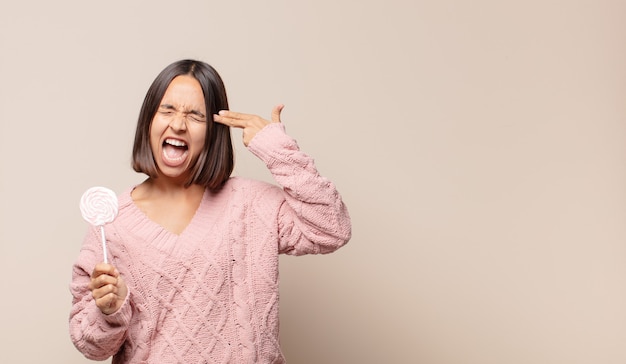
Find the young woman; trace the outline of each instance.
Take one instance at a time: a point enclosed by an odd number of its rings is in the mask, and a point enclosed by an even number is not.
[[[229,111],[225,89],[219,74],[208,64],[193,60],[183,60],[169,65],[157,77],[147,92],[137,124],[132,163],[134,170],[149,176],[143,183],[131,187],[119,196],[119,212],[115,221],[105,226],[111,264],[103,263],[98,230],[90,227],[73,270],[71,288],[73,303],[70,316],[70,335],[75,346],[89,359],[102,360],[112,356],[114,363],[285,363],[279,344],[278,303],[278,253],[295,255],[329,253],[346,244],[351,236],[351,224],[347,210],[333,184],[318,173],[311,158],[299,150],[295,141],[286,134],[280,120],[282,105],[273,108],[271,122],[258,116]],[[264,162],[280,186],[238,177],[231,177],[234,163],[230,127],[242,128],[244,145]]]

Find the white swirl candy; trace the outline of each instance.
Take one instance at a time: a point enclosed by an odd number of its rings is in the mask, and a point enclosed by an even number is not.
[[[114,220],[118,212],[117,195],[111,190],[104,187],[92,187],[83,194],[80,201],[80,209],[83,217],[86,221],[95,226],[101,226]]]

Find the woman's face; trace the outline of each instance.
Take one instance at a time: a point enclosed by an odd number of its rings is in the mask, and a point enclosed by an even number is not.
[[[165,93],[150,126],[150,143],[159,172],[159,176],[186,180],[189,173],[189,168],[198,157],[204,146],[208,119],[203,92],[199,83],[196,79],[188,75],[181,75],[172,80]]]

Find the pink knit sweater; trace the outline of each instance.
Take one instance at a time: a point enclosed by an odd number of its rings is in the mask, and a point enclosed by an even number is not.
[[[105,226],[110,260],[127,282],[129,293],[123,306],[114,314],[104,315],[97,308],[87,286],[94,266],[103,260],[98,231],[90,227],[74,267],[71,288],[73,303],[70,315],[70,335],[75,346],[88,358],[99,360],[114,356],[113,363],[285,363],[279,344],[278,283],[278,253],[295,255],[329,253],[344,245],[350,239],[351,227],[348,212],[333,184],[318,174],[312,159],[299,150],[295,141],[285,134],[282,124],[270,124],[255,136],[248,148],[265,163],[282,189],[271,184],[233,176],[218,193],[205,192],[203,199],[191,222],[180,235],[172,234],[146,217],[132,201],[129,189],[119,196],[119,214],[114,222]]]

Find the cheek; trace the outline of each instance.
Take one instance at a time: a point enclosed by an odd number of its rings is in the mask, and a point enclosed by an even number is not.
[[[194,128],[193,136],[193,140],[194,144],[199,145],[201,149],[204,144],[206,137],[206,126],[204,125],[198,125],[197,128]]]
[[[168,125],[168,121],[161,117],[155,116],[152,121],[150,127],[151,133],[153,130],[156,131],[161,130]]]
[[[168,123],[161,118],[155,117],[152,121],[150,125],[149,134],[151,139],[154,138],[159,138],[165,128],[167,127]]]
[[[158,149],[160,146],[160,136],[159,134],[153,126],[151,126],[149,130],[149,135],[148,133],[149,139],[149,143],[153,153],[156,153]]]
[[[158,141],[158,136],[155,135],[155,130],[154,125],[153,123],[150,127],[149,132],[149,139],[151,144],[153,144],[155,140],[156,137]]]

